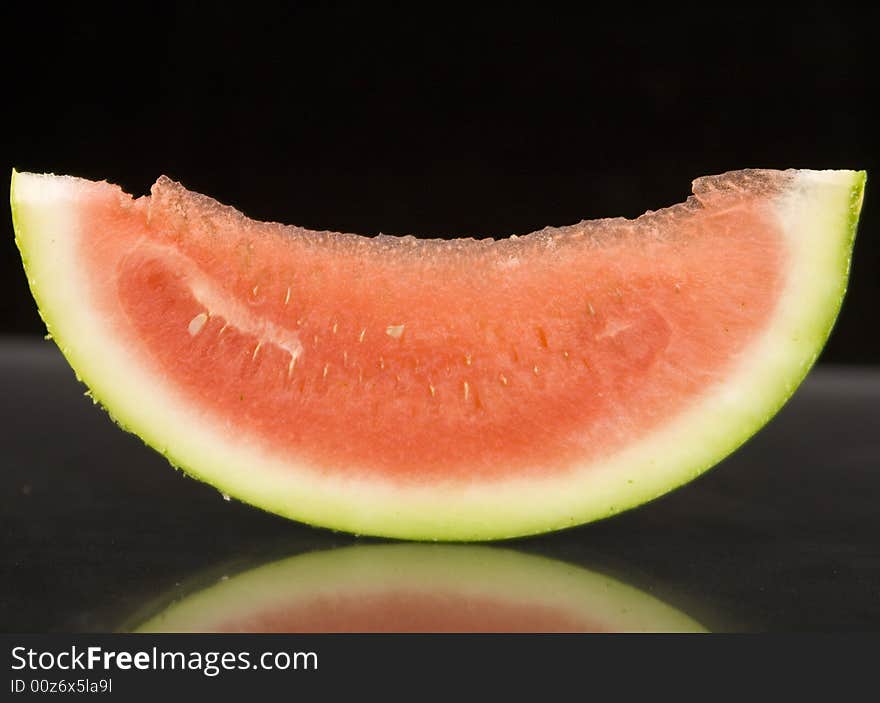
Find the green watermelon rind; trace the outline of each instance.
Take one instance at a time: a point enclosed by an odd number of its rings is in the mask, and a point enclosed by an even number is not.
[[[265,564],[220,580],[194,593],[185,594],[140,622],[133,622],[133,631],[145,633],[210,631],[223,625],[247,627],[247,615],[268,612],[285,612],[294,606],[330,600],[335,596],[353,598],[405,592],[456,598],[515,604],[522,607],[547,608],[569,616],[602,625],[607,631],[700,633],[708,631],[693,618],[649,594],[603,574],[541,556],[483,546],[420,544],[355,545],[298,555]]]
[[[786,288],[770,325],[734,374],[695,405],[640,442],[580,472],[553,477],[554,467],[545,467],[550,478],[496,482],[481,486],[442,485],[403,487],[370,481],[340,480],[322,474],[319,467],[285,465],[265,456],[260,447],[236,441],[192,409],[180,407],[153,373],[131,364],[123,346],[81,300],[74,258],[64,258],[64,234],[71,234],[76,192],[87,181],[12,173],[11,200],[16,239],[31,289],[49,333],[92,396],[123,429],[134,433],[183,471],[244,502],[299,521],[348,532],[409,539],[463,541],[511,538],[566,528],[605,518],[652,500],[704,473],[748,440],[778,412],[806,376],[831,333],[845,294],[866,173],[850,171],[794,171],[790,188],[774,202],[792,251]]]

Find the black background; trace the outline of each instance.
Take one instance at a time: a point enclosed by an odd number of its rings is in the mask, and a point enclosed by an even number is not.
[[[0,131],[0,163],[21,170],[67,173],[115,182],[141,195],[161,172],[260,218],[359,233],[504,236],[595,217],[637,214],[685,199],[693,177],[745,167],[867,168],[869,181],[848,299],[822,360],[849,363],[880,362],[880,334],[873,314],[880,290],[877,199],[871,186],[878,161],[878,121],[871,107],[876,89],[876,38],[880,9],[845,4],[665,4],[652,10],[616,2],[591,10],[518,5],[454,6],[448,3],[376,4],[170,4],[132,5],[7,3],[2,10],[6,128]],[[44,332],[25,282],[4,202],[0,302],[0,332],[37,335]]]

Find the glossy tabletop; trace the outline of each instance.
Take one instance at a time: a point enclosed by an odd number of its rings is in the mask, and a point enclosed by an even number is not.
[[[440,555],[454,571],[458,553],[491,563],[494,552],[520,552],[518,579],[541,579],[543,571],[528,572],[546,557],[568,568],[603,575],[673,607],[712,631],[880,630],[880,371],[866,368],[818,366],[780,414],[739,451],[693,483],[643,507],[608,520],[559,533],[487,546],[480,552],[464,552],[472,547],[454,546]],[[214,582],[279,559],[343,547],[384,543],[304,526],[224,498],[215,490],[183,476],[134,436],[121,432],[103,411],[93,405],[54,345],[40,340],[0,340],[2,470],[0,474],[0,631],[119,631]],[[407,569],[398,559],[394,569]]]

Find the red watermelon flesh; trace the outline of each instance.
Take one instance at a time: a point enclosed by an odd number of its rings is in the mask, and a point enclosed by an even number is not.
[[[607,515],[661,493],[713,464],[758,429],[791,393],[822,347],[841,301],[864,180],[858,172],[752,171],[699,179],[688,202],[637,218],[592,221],[501,240],[364,237],[258,222],[162,177],[148,196],[134,200],[115,186],[69,178],[17,174],[13,197],[19,241],[34,291],[50,330],[79,373],[117,418],[188,471],[251,503],[314,523],[360,532],[409,537],[472,539],[543,531]],[[676,447],[684,439],[697,449]]]

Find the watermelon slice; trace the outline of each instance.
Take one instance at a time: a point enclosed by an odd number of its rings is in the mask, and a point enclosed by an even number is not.
[[[539,632],[705,632],[704,628],[690,617],[646,593],[601,574],[553,560],[512,551],[459,545],[394,544],[350,547],[294,556],[230,576],[225,574],[211,585],[177,599],[133,628],[137,632]]]
[[[596,220],[504,240],[421,240],[410,237],[364,237],[258,222],[163,177],[148,197],[133,199],[116,186],[76,178],[14,173],[12,202],[17,239],[31,287],[49,331],[77,373],[113,417],[184,470],[238,499],[301,521],[358,533],[417,539],[478,540],[540,533],[606,517],[661,495],[713,466],[766,423],[801,382],[828,337],[843,297],[865,179],[864,171],[749,170],[698,179],[687,202],[631,219]]]

